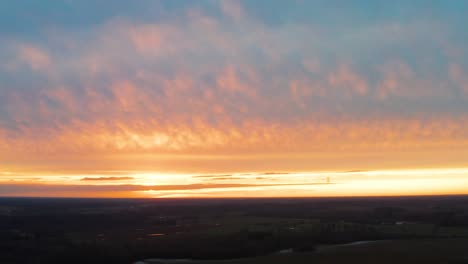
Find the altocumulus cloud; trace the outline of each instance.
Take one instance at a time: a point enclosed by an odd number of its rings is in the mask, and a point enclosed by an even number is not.
[[[110,153],[137,154],[147,153],[168,154],[193,153],[197,154],[294,153],[327,151],[402,150],[462,147],[468,145],[468,94],[466,37],[455,10],[452,17],[445,8],[432,10],[436,15],[429,16],[411,3],[405,4],[408,15],[397,13],[399,19],[392,19],[390,4],[380,3],[384,15],[365,21],[360,18],[359,10],[370,7],[362,1],[347,13],[337,10],[320,16],[320,1],[286,3],[274,1],[269,5],[271,10],[265,12],[245,1],[201,2],[170,5],[162,0],[154,17],[146,13],[139,19],[130,9],[126,15],[122,2],[93,23],[67,28],[42,23],[31,35],[5,34],[1,37],[0,58],[0,156],[9,164],[24,164],[33,157],[48,157],[51,164],[58,161],[57,157],[90,154],[104,157]],[[316,17],[306,19],[302,9],[318,12]],[[284,22],[271,18],[283,10]],[[135,8],[145,10],[139,3]]]

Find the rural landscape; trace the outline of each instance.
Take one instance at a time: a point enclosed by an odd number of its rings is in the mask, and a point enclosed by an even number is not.
[[[271,199],[172,199],[166,200],[136,199],[52,199],[0,198],[0,263],[136,263],[160,264],[173,263],[341,263],[468,263],[468,196],[441,196],[437,197],[410,197]]]

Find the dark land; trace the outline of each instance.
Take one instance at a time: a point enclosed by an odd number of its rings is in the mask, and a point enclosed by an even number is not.
[[[327,198],[291,199],[81,199],[11,198],[0,198],[0,263],[134,263],[138,261],[145,263],[304,263],[448,263],[459,264],[468,263],[468,196],[428,196],[422,197]]]

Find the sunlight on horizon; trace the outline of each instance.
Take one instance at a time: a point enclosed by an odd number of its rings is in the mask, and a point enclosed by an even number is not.
[[[440,169],[420,169],[344,171],[292,172],[265,172],[210,174],[181,174],[138,172],[134,173],[130,172],[115,174],[98,174],[39,176],[21,175],[11,172],[3,172],[0,183],[16,186],[16,191],[1,196],[61,196],[78,197],[82,196],[91,197],[145,197],[149,198],[190,197],[218,198],[227,197],[315,197],[338,196],[377,196],[447,194],[462,194],[468,191],[468,168],[442,168]],[[82,186],[76,189],[72,186]]]

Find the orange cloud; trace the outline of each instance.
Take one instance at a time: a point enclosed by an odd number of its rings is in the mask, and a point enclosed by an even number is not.
[[[394,153],[417,152],[414,164],[426,163],[423,151],[428,150],[432,160],[439,152],[448,153],[454,148],[466,149],[468,136],[466,108],[450,87],[454,85],[467,91],[462,66],[454,64],[443,73],[438,72],[439,65],[416,66],[396,55],[388,56],[370,43],[367,39],[385,39],[395,46],[399,40],[414,49],[413,43],[403,42],[409,38],[416,43],[419,38],[426,40],[420,24],[405,27],[399,24],[377,25],[344,34],[345,42],[320,28],[297,24],[266,25],[255,20],[236,2],[227,1],[218,6],[224,18],[208,15],[197,9],[188,10],[183,16],[161,22],[146,23],[114,20],[80,33],[58,32],[48,48],[33,41],[13,47],[18,51],[14,59],[36,71],[32,77],[20,67],[8,73],[9,84],[0,86],[0,155],[5,165],[51,171],[55,168],[85,170],[118,168],[127,169],[139,166],[167,170],[189,170],[191,164],[199,171],[215,169],[229,170],[269,169],[260,164],[265,159],[270,166],[289,168],[322,168],[321,156],[333,156],[326,165],[367,163],[359,156],[382,155],[373,160],[393,167],[408,163],[408,156]],[[339,50],[344,50],[347,56],[331,58]],[[447,162],[448,157],[441,157],[441,166]],[[349,47],[336,47],[343,44],[349,42]]]

